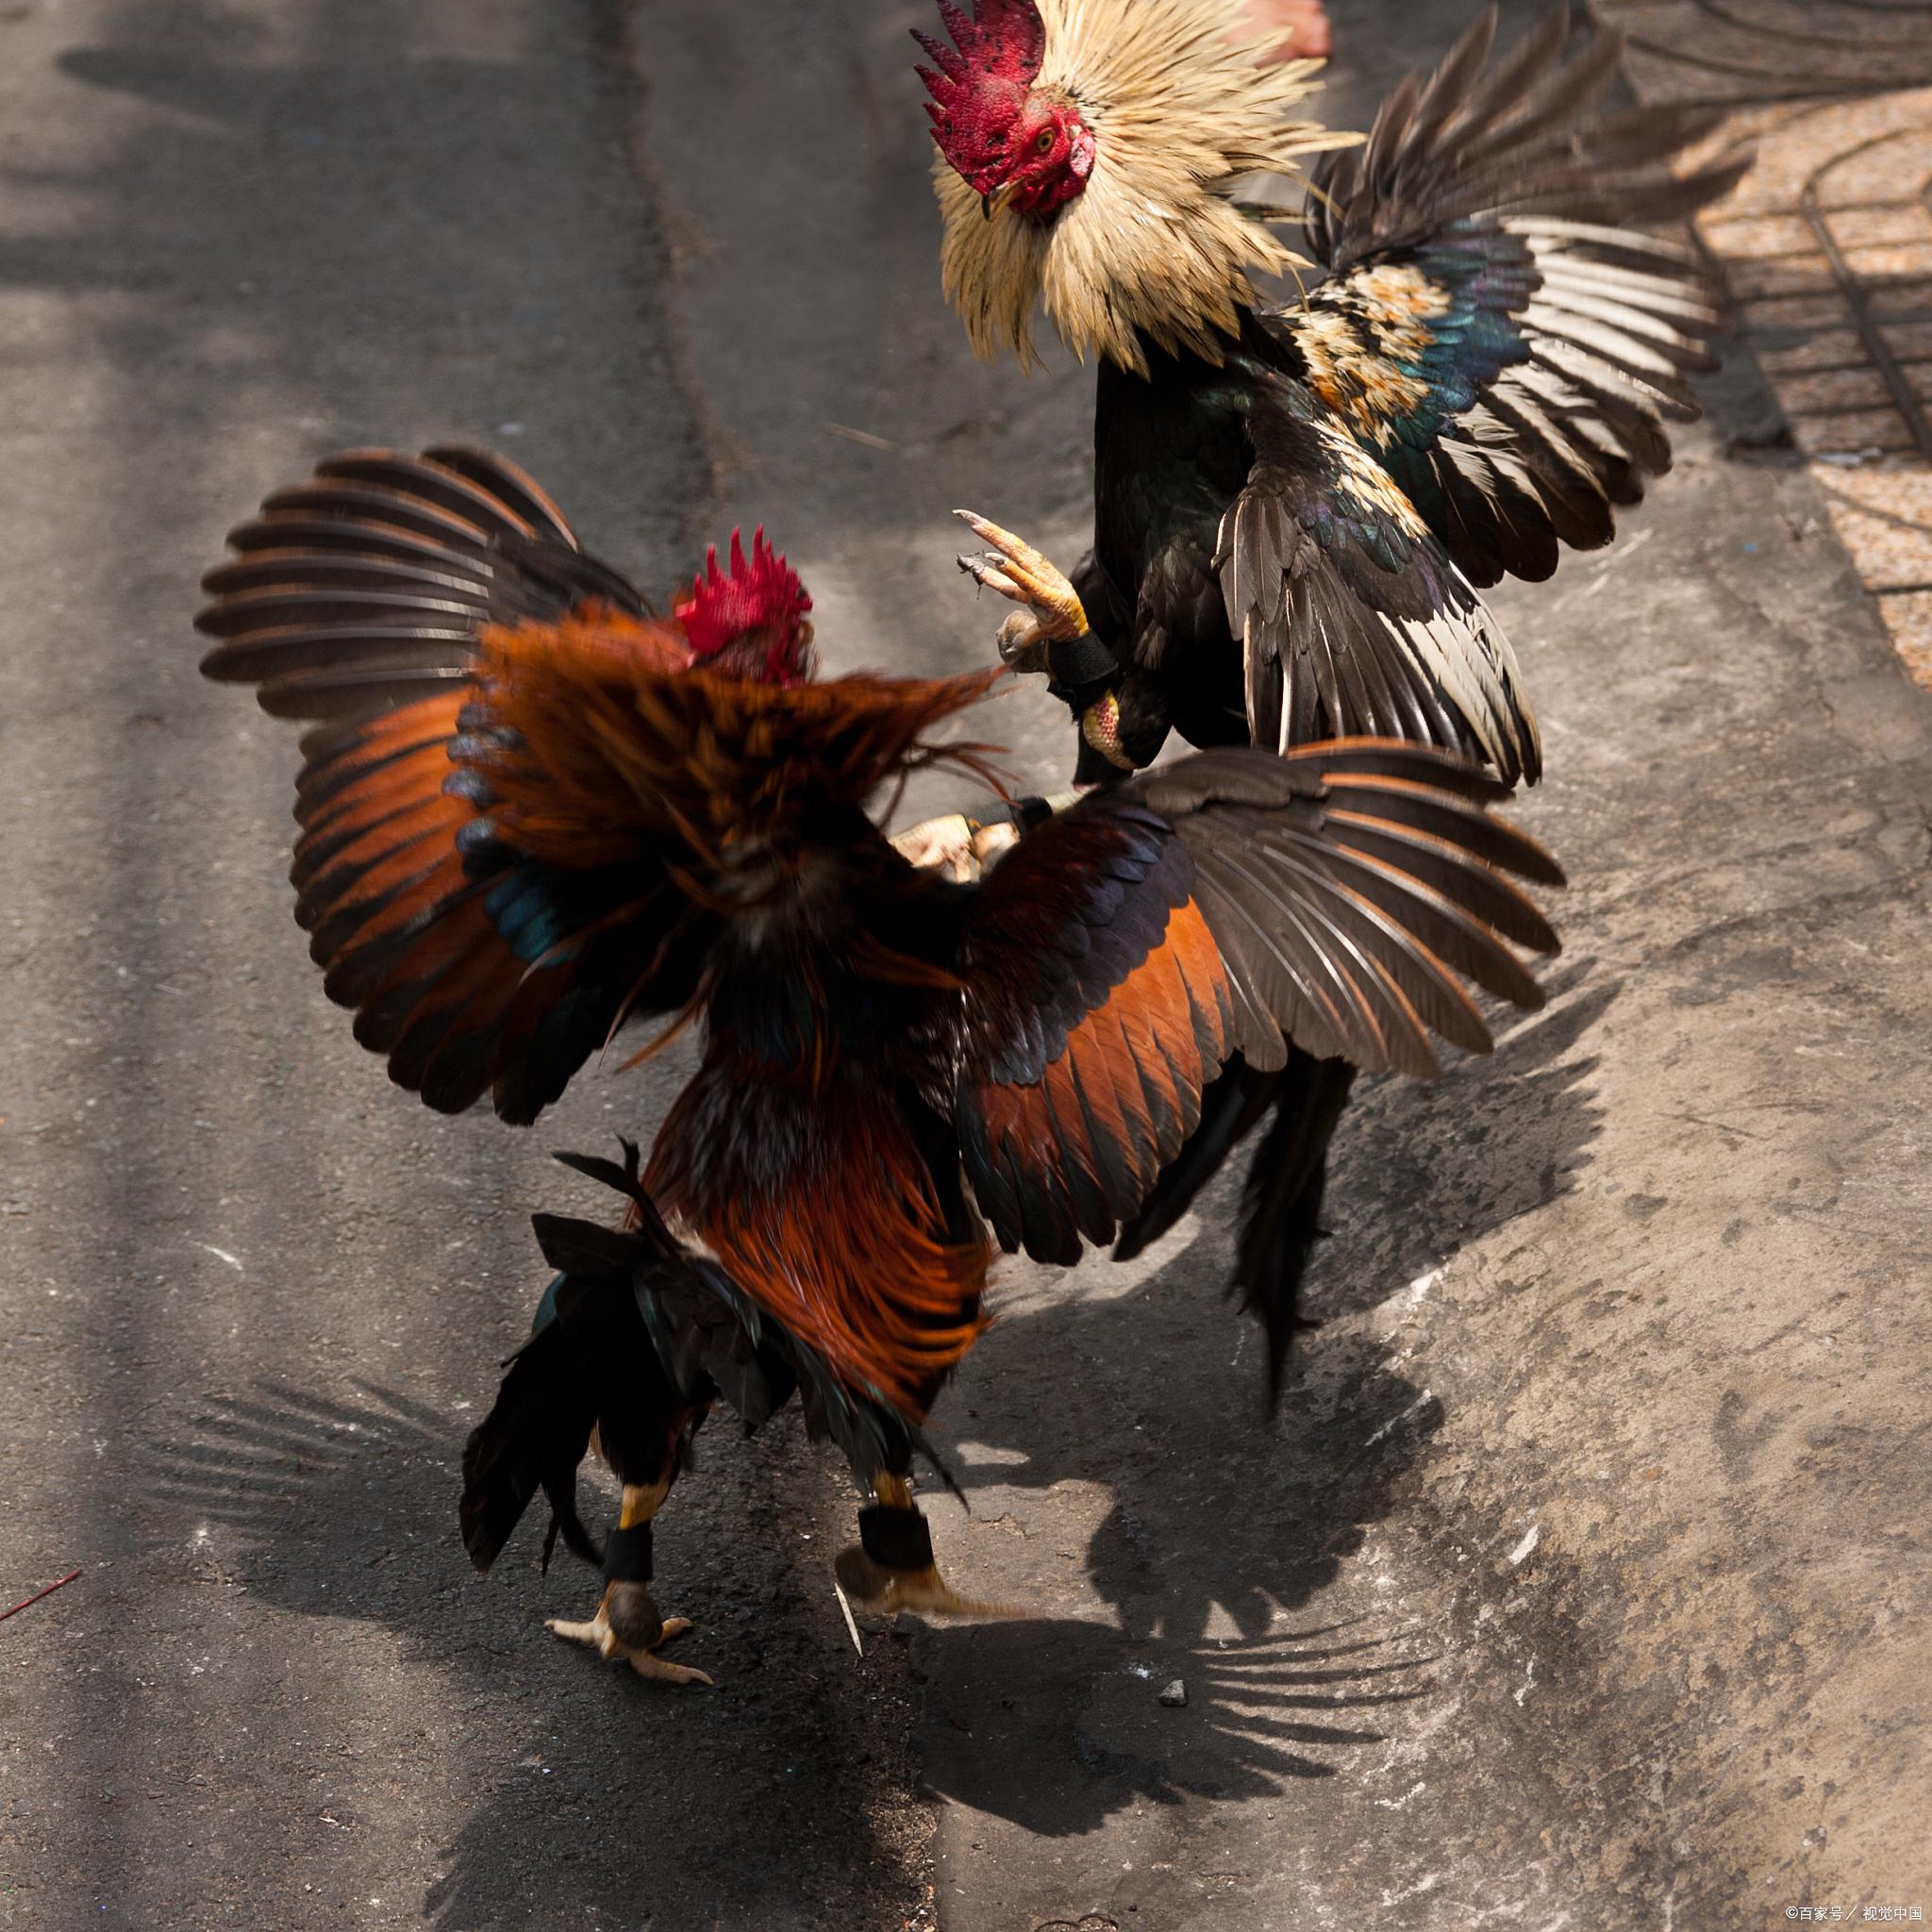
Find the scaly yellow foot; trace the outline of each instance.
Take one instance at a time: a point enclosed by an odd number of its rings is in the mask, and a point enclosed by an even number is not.
[[[580,1622],[551,1618],[545,1624],[560,1640],[587,1644],[607,1660],[623,1657],[638,1674],[650,1680],[713,1686],[714,1680],[702,1670],[666,1662],[654,1654],[659,1647],[691,1629],[691,1620],[681,1617],[660,1619],[649,1595],[637,1585],[611,1584],[591,1620]],[[618,1614],[616,1629],[610,1618],[614,1601]]]
[[[1045,556],[1013,533],[967,510],[954,512],[991,548],[991,555],[958,558],[959,567],[979,584],[1025,608],[1029,615],[1018,613],[1008,618],[999,633],[998,643],[1002,660],[1018,671],[1046,672],[1048,643],[1084,637],[1090,625],[1083,605],[1072,583]]]

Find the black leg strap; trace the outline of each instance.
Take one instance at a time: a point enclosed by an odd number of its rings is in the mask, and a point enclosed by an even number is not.
[[[885,1569],[901,1572],[920,1571],[933,1565],[933,1552],[928,1525],[918,1508],[874,1505],[861,1509],[859,1519],[861,1545],[866,1555]]]
[[[608,1540],[605,1557],[605,1574],[608,1582],[648,1583],[653,1577],[653,1526],[648,1521],[631,1527],[613,1530]]]
[[[1086,686],[1108,683],[1119,675],[1119,664],[1112,651],[1091,631],[1076,639],[1059,639],[1050,641],[1046,650],[1051,683],[1067,691],[1076,691]]]

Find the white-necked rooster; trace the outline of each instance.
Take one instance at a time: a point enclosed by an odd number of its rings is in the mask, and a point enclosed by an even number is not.
[[[1070,347],[1097,355],[1094,551],[1073,574],[1092,629],[1009,621],[1001,644],[1010,662],[1049,674],[1079,721],[1079,776],[1093,781],[1149,763],[1174,730],[1198,746],[1251,742],[1283,751],[1340,733],[1372,733],[1456,749],[1534,783],[1542,755],[1515,657],[1479,591],[1504,575],[1548,577],[1563,546],[1598,547],[1671,457],[1665,423],[1696,417],[1687,376],[1713,364],[1706,343],[1718,321],[1692,249],[1644,228],[1676,222],[1726,192],[1748,163],[1737,156],[1676,172],[1675,161],[1716,125],[1700,108],[1600,108],[1622,42],[1602,33],[1571,51],[1562,9],[1493,63],[1494,12],[1484,14],[1432,77],[1410,76],[1385,102],[1366,144],[1325,153],[1312,165],[1306,233],[1323,267],[1294,302],[1265,301],[1250,279],[1292,266],[1241,185],[1256,171],[1288,172],[1324,141],[1293,116],[1309,70],[1257,66],[1257,43],[1231,31],[1224,0],[979,0],[974,18],[940,0],[954,45],[924,35],[946,289],[980,354],[1031,357],[1032,314],[1041,307]],[[1278,1077],[1236,1065],[1208,1101],[1207,1124],[1122,1245],[1129,1253],[1173,1222],[1239,1138],[1274,1113],[1253,1167],[1236,1281],[1268,1322],[1277,1378],[1321,1207],[1328,1139],[1348,1093],[1349,1069],[1298,1055]]]

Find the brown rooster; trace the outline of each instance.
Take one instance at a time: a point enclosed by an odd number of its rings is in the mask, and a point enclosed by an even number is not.
[[[1225,749],[1163,767],[1046,815],[983,880],[964,885],[910,862],[878,828],[867,803],[927,765],[986,775],[986,749],[939,737],[1001,676],[811,678],[807,598],[784,562],[757,540],[659,620],[617,574],[585,557],[548,497],[507,463],[464,450],[340,458],[234,534],[237,558],[210,575],[208,675],[256,684],[272,713],[312,719],[298,791],[297,910],[334,996],[397,1081],[445,1110],[489,1095],[505,1119],[529,1121],[625,1022],[651,1015],[701,1024],[704,1053],[643,1166],[577,1162],[630,1199],[625,1229],[543,1218],[538,1231],[560,1274],[552,1305],[466,1454],[465,1540],[486,1566],[541,1486],[573,1545],[591,1555],[570,1492],[592,1434],[625,1486],[597,1615],[558,1629],[656,1676],[693,1678],[655,1655],[683,1625],[650,1597],[650,1527],[708,1403],[721,1393],[754,1424],[798,1387],[812,1427],[842,1446],[874,1496],[840,1575],[872,1607],[974,1610],[939,1578],[909,1478],[923,1416],[984,1325],[987,1274],[998,1246],[1068,1262],[1133,1214],[1198,1121],[1202,1094],[1230,1056],[1278,1068],[1293,1043],[1366,1067],[1433,1072],[1432,1033],[1480,1052],[1490,1037],[1458,975],[1525,1006],[1540,996],[1509,946],[1555,947],[1547,923],[1503,874],[1560,878],[1541,850],[1485,810],[1504,788],[1459,758],[1363,739],[1275,755]],[[1016,594],[1062,605],[1064,585],[1015,538],[986,525]]]

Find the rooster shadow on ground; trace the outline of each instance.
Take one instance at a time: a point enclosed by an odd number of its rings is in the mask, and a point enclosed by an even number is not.
[[[1309,1279],[1309,1311],[1319,1319],[1371,1308],[1452,1259],[1459,1250],[1572,1191],[1602,1129],[1603,1110],[1592,1083],[1599,1058],[1575,1051],[1613,1008],[1623,982],[1596,977],[1590,959],[1576,959],[1543,976],[1549,1004],[1540,1014],[1508,1016],[1490,1058],[1457,1057],[1431,1084],[1385,1078],[1362,1085],[1337,1135],[1327,1203],[1327,1222],[1335,1236],[1317,1256]]]
[[[823,1829],[839,1790],[797,1790],[758,1773],[815,1734],[842,1718],[821,1686],[856,1664],[829,1625],[815,1649],[786,1610],[830,1585],[787,1538],[757,1577],[719,1552],[742,1539],[668,1517],[659,1563],[711,1643],[730,1654],[716,1695],[672,1695],[616,1672],[589,1670],[544,1637],[530,1608],[573,1609],[589,1582],[574,1566],[538,1587],[524,1565],[485,1584],[470,1576],[452,1524],[458,1444],[448,1419],[391,1390],[361,1385],[348,1400],[271,1386],[201,1403],[150,1459],[149,1500],[192,1517],[218,1579],[285,1611],[374,1622],[451,1674],[457,1690],[509,1707],[524,1744],[475,1780],[475,1802],[425,1903],[425,1917],[452,1927],[566,1897],[608,1915],[680,1908],[694,1873],[719,1873],[719,1907],[780,1911],[808,1900],[865,1910],[851,1842]],[[1047,1835],[1090,1829],[1143,1796],[1170,1804],[1251,1795],[1299,1778],[1346,1774],[1349,1752],[1382,1740],[1399,1708],[1427,1693],[1426,1645],[1383,1621],[1303,1616],[1284,1627],[1272,1608],[1307,1605],[1358,1543],[1441,1414],[1382,1366],[1364,1361],[1344,1382],[1347,1422],[1324,1402],[1303,1407],[1285,1437],[1292,1481],[1257,1480],[1241,1535],[1218,1540],[1213,1563],[1170,1536],[1178,1505],[1114,1438],[1062,1441],[1060,1454],[1115,1483],[1120,1500],[1091,1539],[1085,1559],[1122,1625],[1057,1615],[912,1633],[929,1690],[921,1740],[926,1783],[940,1794],[1015,1817]],[[737,1459],[807,1453],[790,1416],[751,1443],[720,1444],[689,1486],[732,1514]],[[671,1760],[711,1795],[702,1843],[691,1841],[686,1812],[654,1821],[650,1763]],[[1043,1314],[1007,1324],[1002,1346],[1035,1353],[1083,1341]],[[849,1805],[862,1811],[863,1767],[878,1740],[855,1730],[838,1753],[855,1771]],[[1189,1684],[1188,1727],[1180,1742],[1156,1693],[1176,1674]],[[1364,1407],[1400,1420],[1370,1451],[1343,1433]],[[1208,1635],[1214,1604],[1238,1607],[1241,1634]],[[1111,1346],[1134,1354],[1130,1319],[1114,1307]],[[1211,1383],[1205,1360],[1184,1379]]]
[[[1429,1692],[1434,1633],[1333,1591],[1400,1499],[1444,1411],[1383,1346],[1338,1332],[1314,1335],[1273,1420],[1264,1415],[1257,1348],[1223,1294],[1228,1239],[1210,1201],[1201,1234],[1123,1294],[1091,1266],[1071,1296],[1037,1298],[992,1328],[936,1418],[959,1446],[978,1516],[1024,1516],[1057,1482],[1091,1476],[1111,1498],[1070,1553],[1112,1620],[1062,1614],[1048,1586],[1023,1621],[934,1628],[916,1636],[915,1657],[929,1684],[921,1742],[932,1789],[1049,1835],[1087,1831],[1142,1797],[1168,1804],[1254,1796],[1303,1778],[1342,1777]],[[460,1426],[397,1391],[360,1384],[346,1400],[275,1385],[197,1404],[152,1452],[151,1500],[201,1524],[222,1579],[293,1614],[343,1616],[382,1625],[477,1694],[510,1706],[531,1742],[524,1765],[482,1790],[425,1910],[452,1926],[569,1887],[589,1907],[634,1914],[657,1890],[649,1759],[679,1758],[716,1798],[704,1845],[678,1843],[674,1863],[713,1862],[754,1910],[762,1870],[787,1900],[841,1894],[852,1851],[817,1827],[839,1792],[774,1790],[755,1768],[837,1717],[815,1686],[854,1662],[787,1610],[830,1586],[792,1540],[759,1539],[771,1471],[808,1454],[794,1415],[746,1443],[728,1425],[707,1431],[702,1466],[664,1520],[659,1566],[721,1666],[718,1695],[675,1697],[565,1654],[541,1633],[538,1612],[575,1614],[595,1586],[573,1565],[539,1584],[527,1560],[475,1580],[454,1530]],[[1378,1087],[1344,1125],[1336,1238],[1318,1260],[1313,1305],[1324,1315],[1372,1304],[1467,1242],[1562,1191],[1597,1129],[1587,1059],[1571,1052],[1616,995],[1613,985],[1575,993],[1575,968],[1545,1016],[1506,1034],[1495,1061],[1453,1069],[1437,1088]],[[1174,1676],[1189,1687],[1185,1726],[1157,1698]],[[869,1744],[849,1740],[856,1807]]]
[[[1142,1798],[1163,1805],[1263,1797],[1309,1777],[1346,1777],[1365,1747],[1385,1743],[1407,1707],[1432,1691],[1428,1633],[1350,1598],[1339,1618],[1317,1601],[1397,1503],[1407,1472],[1444,1415],[1378,1357],[1360,1365],[1350,1391],[1299,1402],[1277,1439],[1258,1430],[1248,1450],[1231,1446],[1227,1391],[1168,1387],[1183,1405],[1158,1453],[1130,1450],[1117,1465],[1092,1439],[1029,1456],[1024,1476],[1052,1485],[1048,1468],[1108,1479],[1114,1503],[1085,1541],[1085,1578],[1113,1612],[1113,1622],[1064,1617],[934,1628],[915,1654],[929,1682],[922,1742],[927,1783],[941,1794],[1049,1837],[1083,1834]],[[989,1423],[984,1409],[973,1424],[1006,1449],[1033,1433]],[[1363,1412],[1386,1413],[1398,1424],[1364,1448]],[[1103,1377],[1115,1392],[1134,1373],[1129,1343]],[[1056,1526],[1023,1507],[1024,1536],[1051,1544]],[[1158,1702],[1174,1678],[1184,1685],[1184,1713]],[[1028,1350],[1054,1341],[1031,1321]],[[1058,1420],[1073,1429],[1079,1418],[1060,1402]],[[1223,1507],[1208,1507],[1208,1491],[1220,1486]]]
[[[1166,1804],[1266,1796],[1299,1779],[1346,1777],[1363,1749],[1386,1743],[1407,1707],[1430,1695],[1431,1633],[1333,1586],[1398,1503],[1407,1473],[1443,1420],[1443,1407],[1395,1370],[1386,1349],[1350,1344],[1287,1392],[1278,1423],[1265,1420],[1254,1386],[1235,1369],[1227,1310],[1198,1292],[1197,1265],[1184,1257],[1124,1302],[1067,1302],[994,1328],[950,1422],[965,1454],[978,1530],[966,1543],[993,1551],[992,1574],[970,1576],[970,1588],[1002,1592],[1017,1564],[1042,1610],[1099,1595],[1108,1619],[1058,1615],[927,1630],[914,1655],[929,1684],[921,1741],[927,1781],[937,1791],[1048,1836],[1086,1833],[1141,1798]],[[1105,1483],[1111,1496],[1098,1523],[1077,1498],[1088,1478]],[[1185,1714],[1161,1707],[1158,1694],[1176,1677],[1186,1686]],[[1081,1485],[1073,1503],[1047,1493],[1067,1480]]]
[[[659,1575],[699,1624],[687,1654],[719,1672],[717,1691],[668,1692],[554,1641],[540,1618],[583,1614],[600,1587],[591,1572],[565,1557],[538,1577],[541,1505],[488,1580],[471,1573],[456,1527],[461,1426],[393,1390],[360,1384],[339,1399],[277,1385],[194,1402],[147,1452],[146,1503],[155,1513],[182,1517],[214,1580],[285,1612],[372,1623],[398,1638],[406,1658],[446,1673],[453,1705],[471,1707],[475,1736],[451,1781],[469,1807],[424,1904],[427,1920],[460,1928],[555,1911],[560,1898],[615,1923],[688,1923],[699,1900],[742,1923],[776,1923],[811,1900],[836,1924],[866,1924],[894,1861],[870,1848],[873,1740],[818,1688],[853,1665],[833,1610],[826,1642],[817,1641],[832,1600],[821,1579],[795,1575],[799,1539],[774,1524],[767,1469],[808,1454],[794,1414],[748,1443],[728,1428],[711,1429],[658,1539]],[[782,1776],[789,1764],[814,1769],[810,1780]]]
[[[1240,1181],[1230,1174],[1201,1206],[1195,1234],[1152,1251],[1155,1271],[1122,1293],[1091,1264],[990,1331],[938,1416],[967,1466],[976,1511],[1048,1549],[1069,1533],[1047,1492],[1067,1480],[1104,1479],[1112,1503],[1079,1552],[1082,1598],[1101,1597],[1112,1622],[1044,1619],[931,1631],[918,1652],[931,1681],[923,1743],[935,1790],[1046,1834],[1085,1832],[1137,1797],[1171,1804],[1264,1795],[1297,1778],[1345,1776],[1406,1723],[1403,1707],[1428,1697],[1438,1632],[1393,1612],[1348,1574],[1399,1504],[1445,1412],[1406,1353],[1336,1327],[1308,1337],[1275,1413],[1266,1411],[1261,1345],[1224,1294]],[[1503,1033],[1494,1058],[1454,1063],[1438,1083],[1374,1082],[1343,1121],[1329,1199],[1335,1237],[1316,1257],[1309,1307],[1326,1319],[1367,1309],[1575,1184],[1602,1123],[1582,1042],[1618,996],[1579,960],[1550,979],[1550,1008]],[[1175,1677],[1188,1687],[1186,1721],[1158,1706],[1158,1691]],[[1050,1603],[1054,1558],[1023,1562]]]

